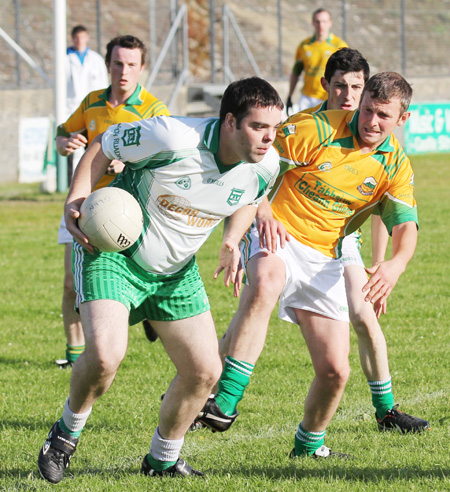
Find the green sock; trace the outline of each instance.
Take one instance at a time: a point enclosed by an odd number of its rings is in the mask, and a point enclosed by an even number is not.
[[[159,471],[163,471],[169,468],[174,465],[177,461],[164,461],[156,460],[150,453],[146,455],[146,459],[149,464],[154,470]]]
[[[387,411],[393,408],[394,404],[394,399],[392,391],[392,387],[391,378],[383,381],[368,381],[368,383],[372,393],[372,398],[373,406],[375,407],[378,418],[382,419],[386,415]]]
[[[78,346],[74,346],[67,344],[66,345],[66,359],[70,362],[74,363],[84,350],[85,349],[85,345]]]
[[[59,428],[64,432],[74,437],[78,438],[81,434],[82,430],[76,431],[71,431],[70,428],[69,430],[65,424],[63,419],[61,418],[58,423]]]
[[[236,412],[236,406],[242,398],[246,387],[249,383],[250,377],[254,369],[254,365],[243,361],[239,361],[228,355],[225,360],[224,368],[218,386],[218,391],[215,397],[215,400],[222,412],[226,415],[234,415]]]
[[[295,436],[295,456],[307,455],[311,455],[324,444],[325,430],[320,432],[311,432],[307,431],[303,428],[302,423],[300,423],[297,432]]]

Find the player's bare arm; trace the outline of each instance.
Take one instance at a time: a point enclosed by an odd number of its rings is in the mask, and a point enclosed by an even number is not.
[[[389,239],[389,234],[380,216],[372,214],[371,219],[371,227],[372,249],[372,266],[378,265],[385,260],[385,257]],[[387,310],[387,302],[386,300],[382,302],[378,301],[374,304],[374,310],[378,319],[382,314],[386,314]]]
[[[380,216],[378,215],[371,215],[371,225],[372,247],[372,265],[375,265],[384,261],[387,247],[389,239],[389,234]]]
[[[280,237],[280,246],[284,248],[286,241],[290,241],[290,238],[283,224],[282,224],[273,217],[272,211],[267,197],[265,197],[257,209],[256,220],[260,241],[261,248],[266,247],[270,252],[275,253],[277,248],[277,238]]]
[[[56,137],[56,147],[59,154],[63,156],[67,156],[71,154],[78,149],[87,147],[88,142],[87,138],[81,133],[76,133],[69,137],[61,136],[61,135]]]
[[[224,271],[224,282],[227,287],[231,284],[235,284],[240,258],[239,242],[255,218],[257,208],[252,205],[248,205],[238,210],[232,215],[226,218],[224,222],[223,240],[219,255],[219,264],[213,276],[216,279],[221,272]]]
[[[102,134],[96,137],[83,156],[78,165],[73,177],[71,186],[65,203],[64,212],[67,230],[71,233],[75,240],[90,252],[93,253],[93,248],[88,242],[87,238],[78,227],[77,220],[80,214],[79,210],[86,197],[90,194],[97,183],[107,170],[111,162],[103,153],[101,145],[101,140]]]
[[[363,288],[363,292],[367,293],[365,299],[368,302],[375,304],[380,308],[387,299],[397,282],[400,276],[406,268],[406,266],[413,256],[417,241],[417,227],[415,222],[411,221],[394,226],[392,232],[392,255],[391,259],[366,269],[371,278]]]

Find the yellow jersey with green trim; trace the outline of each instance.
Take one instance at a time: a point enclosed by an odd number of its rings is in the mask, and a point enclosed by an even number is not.
[[[373,152],[361,154],[356,137],[359,111],[332,110],[310,114],[298,113],[286,121],[279,129],[274,145],[279,154],[282,179],[271,198],[274,217],[282,223],[294,238],[330,257],[340,258],[341,254],[341,245],[343,238],[359,228],[371,213],[377,208],[390,234],[394,226],[411,220],[418,224],[417,207],[413,194],[414,176],[410,162],[395,136],[391,135]]]
[[[165,104],[138,84],[134,92],[125,103],[112,108],[108,100],[111,92],[111,87],[91,92],[86,96],[80,105],[64,124],[58,125],[57,132],[57,136],[65,136],[70,137],[71,134],[82,133],[88,138],[88,144],[91,144],[95,137],[108,129],[111,125],[123,122],[132,122],[156,116],[170,116],[169,111]],[[109,185],[114,180],[115,176],[105,174],[96,185],[95,190]]]
[[[324,76],[326,64],[330,56],[339,49],[348,46],[346,42],[331,33],[325,41],[317,41],[314,35],[302,41],[299,45],[296,52],[295,61],[293,72],[299,74],[299,67],[303,66],[304,78],[304,85],[301,92],[306,96],[324,100],[327,98],[327,94],[322,87],[320,79]]]

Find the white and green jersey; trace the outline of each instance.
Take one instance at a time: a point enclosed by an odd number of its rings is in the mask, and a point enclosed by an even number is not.
[[[146,271],[161,274],[175,273],[188,263],[220,221],[242,207],[251,204],[258,205],[271,188],[279,170],[279,155],[272,147],[259,163],[240,162],[231,166],[223,165],[217,155],[219,143],[219,120],[215,118],[186,118],[161,116],[135,122],[113,125],[103,135],[102,150],[109,159],[117,159],[125,163],[125,169],[112,184],[128,191],[139,201],[144,215],[144,230],[137,243],[124,252]]]

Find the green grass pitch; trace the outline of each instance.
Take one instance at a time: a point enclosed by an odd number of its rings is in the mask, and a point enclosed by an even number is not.
[[[417,252],[389,299],[388,313],[381,321],[387,339],[395,399],[404,411],[430,420],[433,429],[424,435],[405,436],[377,432],[369,390],[359,364],[355,333],[351,334],[351,376],[339,409],[327,430],[326,444],[336,450],[351,453],[355,458],[349,461],[290,460],[288,456],[313,374],[308,354],[297,326],[280,321],[273,315],[265,349],[258,363],[245,396],[239,406],[240,416],[229,432],[221,435],[202,430],[187,435],[182,455],[190,464],[206,473],[203,479],[157,479],[140,476],[138,472],[143,455],[147,453],[158,416],[160,397],[174,375],[174,369],[160,343],[148,344],[140,325],[131,327],[128,353],[110,390],[96,405],[82,436],[66,478],[56,488],[65,491],[304,491],[362,492],[450,491],[450,355],[450,206],[449,191],[450,157],[445,155],[413,157],[420,224]],[[63,273],[63,248],[55,243],[64,195],[40,195],[36,185],[3,186],[0,193],[0,491],[50,491],[53,487],[40,479],[36,464],[38,453],[51,425],[61,414],[69,386],[70,370],[58,370],[53,361],[64,354],[65,343],[60,313]],[[218,229],[197,256],[210,298],[218,334],[222,335],[237,305],[231,290],[224,287],[221,280],[211,280],[217,261],[220,233]],[[368,258],[371,243],[364,226],[363,255]]]

